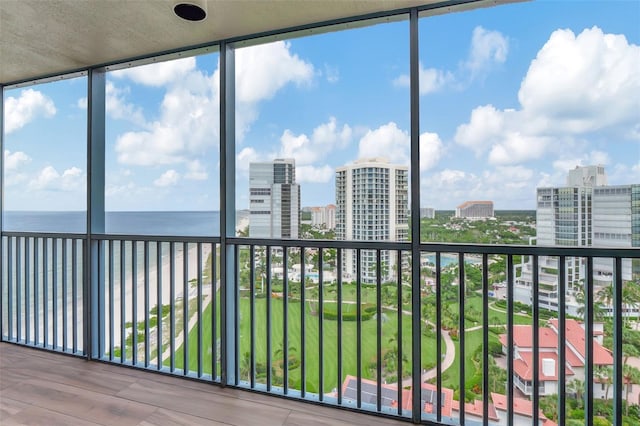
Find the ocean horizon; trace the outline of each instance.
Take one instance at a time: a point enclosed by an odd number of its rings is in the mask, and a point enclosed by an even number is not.
[[[220,234],[219,229],[220,211],[106,211],[105,216],[105,231],[109,234],[196,236],[216,236]],[[30,232],[86,233],[86,211],[28,211],[6,210],[3,216],[3,231]],[[244,217],[248,217],[248,212],[240,209],[235,216],[239,225]]]

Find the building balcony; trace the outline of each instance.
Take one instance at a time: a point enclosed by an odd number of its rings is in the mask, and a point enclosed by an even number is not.
[[[215,421],[257,422],[273,410],[274,424],[309,423],[316,414],[331,424],[336,419],[367,422],[365,414],[407,422],[482,424],[483,418],[495,425],[495,397],[506,398],[508,408],[501,418],[513,417],[518,398],[529,398],[532,419],[543,419],[540,403],[545,385],[535,380],[525,386],[514,379],[513,340],[505,346],[507,354],[496,363],[491,348],[497,326],[506,332],[507,340],[514,338],[514,324],[544,324],[535,292],[530,315],[514,310],[514,273],[508,273],[505,309],[499,309],[489,297],[489,259],[500,256],[514,269],[514,256],[558,256],[561,268],[568,256],[583,256],[589,265],[603,250],[421,243],[415,255],[411,243],[226,238],[226,247],[219,238],[94,235],[4,232],[2,238],[2,359],[22,359],[35,365],[14,370],[13,361],[3,363],[3,416],[43,415],[55,402],[42,397],[46,387],[58,388],[71,398],[89,386],[85,399],[98,398],[108,388],[110,393],[100,416],[126,409],[142,419],[187,414]],[[351,250],[357,260],[366,252],[375,254],[375,284],[364,283],[362,269],[351,280],[342,276],[341,253]],[[594,319],[592,287],[586,286],[585,336],[593,336]],[[620,340],[623,326],[622,298],[615,296],[612,337]],[[622,377],[622,346],[610,348],[614,361],[610,369],[613,382]],[[391,281],[384,281],[383,252],[395,258],[400,270]],[[206,417],[194,404],[235,407],[219,417]],[[403,258],[415,259],[432,255],[436,266],[415,271]],[[569,385],[559,389],[558,406],[568,407],[574,391]],[[619,249],[605,251],[618,264],[637,252]],[[614,407],[621,407],[627,395],[613,385],[609,396]],[[71,410],[62,414],[81,419],[84,413],[71,402],[59,402]],[[586,362],[585,383],[593,383],[597,373],[595,364]],[[567,363],[573,355],[565,345],[559,343],[559,362]],[[594,411],[593,387],[584,388],[586,408]],[[480,280],[464,271],[480,259]],[[532,340],[534,367],[542,355],[538,340]],[[557,318],[561,325],[566,319],[561,290]],[[51,381],[38,376],[40,371],[59,371]],[[447,282],[444,271],[456,271],[457,283]],[[73,381],[94,371],[99,372],[79,385]],[[586,345],[585,359],[593,359],[593,346]],[[33,401],[31,408],[13,401]],[[113,382],[102,382],[103,375],[113,376]],[[558,383],[567,383],[563,368]],[[163,389],[155,391],[155,382],[163,382]],[[22,380],[30,385],[15,385]]]

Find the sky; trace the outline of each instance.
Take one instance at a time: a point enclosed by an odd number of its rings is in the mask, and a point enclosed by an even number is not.
[[[451,210],[466,200],[492,200],[496,209],[534,209],[536,187],[563,185],[567,171],[578,165],[604,164],[610,184],[640,183],[640,0],[618,1],[555,1],[522,3],[420,18],[420,206]],[[248,172],[250,162],[294,157],[303,207],[335,203],[335,168],[362,158],[383,157],[395,164],[410,164],[409,23],[405,17],[349,29],[337,28],[265,44],[241,45],[236,50],[236,207],[248,207]],[[219,206],[219,55],[215,53],[108,72],[106,90],[106,210],[217,210]],[[87,77],[5,90],[4,161],[5,210],[86,210],[86,133]]]

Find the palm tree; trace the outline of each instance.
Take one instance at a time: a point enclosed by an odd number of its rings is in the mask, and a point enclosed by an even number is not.
[[[577,400],[581,402],[582,402],[582,396],[585,390],[585,383],[583,380],[577,379],[573,379],[567,383],[567,391],[573,394],[575,394]]]
[[[629,399],[629,393],[631,392],[633,384],[640,384],[640,369],[630,366],[625,363],[623,366],[623,381],[626,386],[626,392],[625,399],[627,403],[626,406],[626,414],[628,417]]]

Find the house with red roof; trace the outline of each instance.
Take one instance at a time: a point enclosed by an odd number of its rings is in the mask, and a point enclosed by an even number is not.
[[[538,327],[539,345],[538,368],[539,396],[558,394],[559,364],[559,339],[558,335],[559,323],[558,319],[551,319],[546,327]],[[513,333],[514,361],[513,365],[514,375],[514,384],[524,395],[531,397],[533,393],[533,327],[529,325],[514,325]],[[586,332],[582,323],[568,318],[565,322],[565,376],[567,381],[576,380],[585,381],[585,344]],[[613,357],[611,352],[601,345],[601,332],[597,330],[592,338],[593,350],[593,363],[595,368],[613,366]],[[594,397],[599,398],[606,397],[606,388],[601,385],[594,387]],[[503,353],[507,354],[507,335],[503,334],[499,336],[503,347]],[[593,382],[599,382],[596,377]]]
[[[409,413],[412,409],[412,396],[411,387],[403,388],[399,396],[397,384],[380,384],[380,405],[395,411],[401,406],[403,413]],[[507,426],[507,396],[491,393],[491,399],[488,403],[488,416],[489,424],[493,426]],[[434,418],[437,414],[437,386],[429,383],[422,383],[421,390],[421,406],[423,413]],[[444,419],[458,419],[460,414],[460,402],[453,399],[454,390],[442,387],[441,392],[441,413]],[[515,397],[514,402],[514,426],[531,426],[533,405],[529,400]],[[378,398],[378,388],[377,381],[360,378],[360,400],[364,407],[368,404],[376,406]],[[466,424],[482,424],[484,402],[475,400],[464,404]],[[356,376],[347,375],[342,385],[342,397],[345,402],[356,402],[358,397],[358,380]],[[546,418],[540,410],[538,426],[557,426],[556,423]]]

